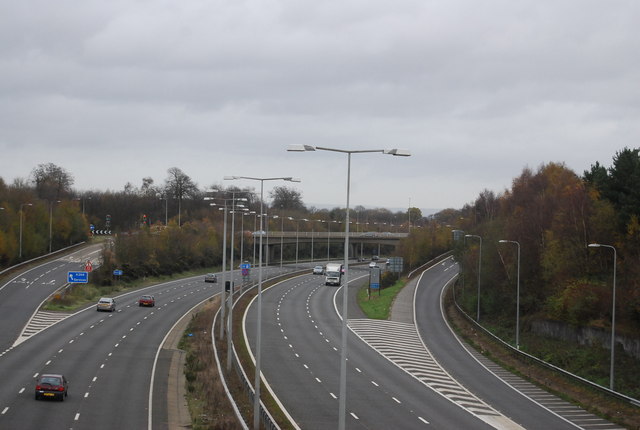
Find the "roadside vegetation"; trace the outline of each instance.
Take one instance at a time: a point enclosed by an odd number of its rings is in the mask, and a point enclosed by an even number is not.
[[[390,317],[391,307],[396,296],[405,285],[406,279],[397,279],[392,285],[388,286],[381,285],[381,289],[377,290],[371,290],[366,286],[360,289],[357,296],[358,304],[368,318],[373,319],[387,320]],[[398,277],[392,276],[393,280]]]
[[[178,346],[182,350],[186,353],[184,370],[186,389],[186,394],[193,430],[224,430],[241,428],[238,422],[230,402],[225,392],[220,377],[220,373],[212,353],[211,330],[215,313],[219,310],[220,300],[211,301],[193,317],[183,335]],[[236,398],[240,405],[247,404],[237,395]]]
[[[616,283],[615,322],[616,326],[615,389],[629,396],[640,398],[640,386],[632,373],[638,374],[640,329],[640,192],[640,150],[625,149],[616,153],[611,167],[606,168],[596,163],[580,177],[561,163],[542,164],[537,170],[526,168],[501,195],[484,190],[474,202],[458,210],[445,210],[434,216],[424,228],[414,229],[401,246],[401,255],[411,263],[427,249],[434,230],[446,228],[450,245],[461,269],[457,298],[466,313],[476,318],[479,290],[481,323],[505,341],[515,346],[517,285],[519,279],[520,345],[521,349],[559,367],[608,387],[612,312],[612,291],[615,254]],[[588,247],[594,243],[613,246],[617,250],[605,247]]]

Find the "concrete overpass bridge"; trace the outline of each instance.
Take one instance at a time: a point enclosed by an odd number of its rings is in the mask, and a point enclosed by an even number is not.
[[[325,232],[268,231],[263,233],[263,252],[269,262],[279,260],[282,247],[289,250],[287,254],[291,254],[291,247],[295,247],[299,260],[321,260],[343,256],[344,252],[344,243],[346,235],[345,231],[333,232]],[[397,247],[401,239],[406,238],[409,233],[373,232],[349,232],[349,258],[369,258],[373,255],[379,255],[382,250],[387,250],[391,247]],[[257,242],[260,233],[256,232],[252,234]]]

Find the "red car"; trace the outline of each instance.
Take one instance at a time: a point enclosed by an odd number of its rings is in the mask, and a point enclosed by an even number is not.
[[[155,301],[154,296],[150,295],[143,295],[139,300],[138,302],[140,307],[145,306],[154,307],[155,305]]]
[[[39,400],[42,398],[51,398],[63,401],[68,394],[68,382],[64,375],[56,374],[42,374],[36,379],[35,395],[35,399]]]

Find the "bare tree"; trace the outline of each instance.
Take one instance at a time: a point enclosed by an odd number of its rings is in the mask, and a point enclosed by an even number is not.
[[[38,197],[44,199],[51,201],[59,199],[69,195],[74,181],[72,175],[63,168],[51,163],[41,164],[34,168],[31,174],[31,179],[35,186]]]
[[[288,210],[307,211],[302,200],[302,194],[297,190],[284,186],[277,186],[268,194],[273,200],[272,207]]]
[[[189,176],[176,167],[171,167],[167,172],[169,176],[165,181],[165,188],[167,195],[171,195],[178,200],[178,225],[181,226],[181,214],[182,200],[186,197],[195,197],[198,195],[199,191],[196,185]]]

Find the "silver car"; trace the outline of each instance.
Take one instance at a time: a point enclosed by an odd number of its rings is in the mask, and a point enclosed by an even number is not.
[[[116,304],[115,299],[111,298],[101,298],[97,304],[97,311],[105,311],[114,312],[116,309]]]
[[[218,283],[217,282],[217,275],[214,273],[210,273],[205,275],[204,282]]]

